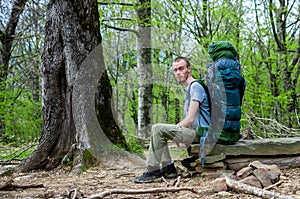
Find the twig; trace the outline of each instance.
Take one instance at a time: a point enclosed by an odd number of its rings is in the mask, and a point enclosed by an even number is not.
[[[272,188],[281,184],[282,182],[283,181],[280,181],[276,182],[276,183],[264,188],[264,190],[268,190]]]
[[[73,198],[71,199],[75,199],[77,196],[77,189],[75,189]]]
[[[68,198],[71,198],[72,196],[72,199],[81,198],[82,195],[83,197],[83,193],[82,192],[77,190],[77,188],[76,188],[72,190],[71,190],[68,195]],[[74,193],[73,198],[72,195],[73,191]]]
[[[4,162],[0,161],[0,165],[17,165],[20,164],[16,162],[4,161]]]
[[[164,181],[167,185],[168,187],[170,184],[164,177],[164,176],[161,177],[162,181]]]
[[[115,30],[128,32],[132,32],[133,33],[137,36],[139,36],[139,32],[135,30],[127,28],[122,28],[111,26],[107,24],[103,23],[103,25],[105,28],[109,28]]]
[[[133,19],[129,18],[114,17],[111,17],[107,19],[103,19],[102,22],[109,21],[114,21],[118,20],[125,21],[133,21]]]
[[[178,176],[176,183],[174,187],[180,187],[181,180],[181,176]]]
[[[191,187],[172,187],[170,188],[159,188],[145,189],[139,190],[127,189],[121,190],[123,189],[114,189],[102,192],[98,194],[93,195],[88,197],[90,199],[102,199],[107,196],[109,196],[113,194],[140,194],[155,193],[170,192],[189,191],[196,194],[198,194],[200,193],[193,188]]]
[[[300,132],[300,129],[292,128],[290,128],[280,123],[274,119],[266,118],[261,118],[256,116],[252,114],[251,115],[247,114],[245,114],[245,115],[248,120],[250,124],[251,122],[250,126],[254,126],[253,125],[260,128],[260,127],[253,122],[254,121],[255,121],[261,124],[261,128],[264,128],[263,129],[265,134],[267,135],[267,132],[274,131],[278,133],[277,136],[298,136]]]
[[[103,2],[98,2],[99,5],[113,5],[128,6],[137,6],[137,4],[125,3],[111,2],[107,3]]]
[[[225,177],[227,186],[237,191],[242,192],[253,195],[263,198],[268,198],[268,199],[272,198],[285,199],[294,199],[291,197],[286,195],[282,195],[279,193],[269,191],[251,186],[238,181],[234,180],[228,176]]]
[[[167,187],[174,186],[175,187],[179,187],[180,183],[180,180],[181,176],[179,176],[174,180],[173,180],[170,182],[167,181],[164,176],[161,177],[162,181],[164,181],[167,185]]]

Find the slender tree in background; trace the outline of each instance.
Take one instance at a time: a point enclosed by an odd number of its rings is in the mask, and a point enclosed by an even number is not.
[[[296,102],[297,102],[297,94],[296,90],[298,81],[299,73],[300,47],[300,35],[299,26],[294,28],[289,32],[288,31],[287,27],[292,27],[297,21],[288,22],[289,15],[293,15],[293,7],[297,0],[292,1],[282,0],[277,3],[270,0],[269,3],[269,14],[270,18],[271,28],[276,45],[277,50],[279,55],[275,63],[278,69],[282,71],[281,78],[277,73],[278,71],[272,74],[274,77],[278,77],[283,84],[284,91],[274,86],[273,91],[274,89],[273,96],[278,97],[280,93],[285,92],[289,93],[289,99],[287,103],[286,108],[279,104],[279,109],[276,114],[281,113],[280,115],[276,115],[279,120],[285,115],[291,113],[298,113]],[[293,122],[296,118],[292,117],[288,117],[284,119],[289,121],[287,123],[290,128]],[[292,54],[289,48],[291,47],[291,42],[294,42],[298,45]],[[295,71],[295,68],[297,71],[293,77],[292,71]],[[270,72],[273,69],[268,68]],[[276,78],[274,81],[277,82]],[[298,13],[299,15],[299,8]]]
[[[5,30],[0,30],[0,39],[2,46],[1,44],[0,63],[0,92],[4,91],[6,86],[6,81],[8,74],[9,66],[9,62],[11,57],[13,42],[15,38],[15,33],[19,20],[19,18],[23,11],[26,3],[26,0],[15,0],[13,4],[11,14]],[[0,113],[0,135],[3,135],[5,132],[5,126],[2,115]],[[1,95],[0,98],[0,102],[2,103],[4,99]]]
[[[138,78],[138,128],[137,132],[138,136],[143,137],[148,137],[150,128],[151,120],[151,114],[152,100],[153,102],[152,95],[152,90],[153,86],[152,79],[151,49],[151,0],[138,0],[137,3],[137,10],[136,10],[138,18],[137,34],[137,56]]]
[[[135,33],[136,37],[136,55],[138,74],[138,100],[137,117],[133,114],[137,119],[137,127],[136,132],[137,136],[142,137],[148,137],[149,135],[151,120],[152,94],[153,85],[152,80],[152,70],[151,57],[152,57],[151,48],[151,0],[137,0],[135,4],[127,3],[121,3],[117,1],[103,2],[99,3],[102,5],[118,5],[121,13],[121,6],[125,6],[133,9],[131,10],[136,12],[136,16],[132,16],[132,18],[126,18],[122,16],[114,17],[108,17],[111,19],[104,19],[103,22],[109,22],[117,20],[122,26],[122,21],[131,22],[132,28],[117,27],[105,24],[108,28],[120,31],[129,31]]]
[[[48,6],[46,23],[45,28],[45,39],[43,56],[42,79],[43,123],[42,134],[37,149],[26,159],[21,163],[17,169],[19,171],[26,171],[39,168],[50,169],[58,166],[66,155],[73,148],[78,149],[83,142],[81,132],[76,131],[74,122],[72,104],[74,100],[72,97],[73,89],[75,85],[76,76],[82,63],[87,56],[101,41],[97,1],[93,0],[66,1],[50,1]],[[119,129],[115,127],[117,124],[112,121],[110,101],[111,90],[111,86],[105,71],[100,80],[99,91],[97,94],[98,102],[97,108],[99,108],[98,113],[106,113],[100,116],[103,132],[108,133],[113,133],[115,136],[108,136],[113,142],[117,141],[124,140]],[[82,157],[83,151],[77,150],[72,158]],[[98,64],[104,66],[103,55],[99,54],[103,61]],[[82,159],[77,161],[75,166],[82,163]],[[103,139],[106,135],[102,135]]]

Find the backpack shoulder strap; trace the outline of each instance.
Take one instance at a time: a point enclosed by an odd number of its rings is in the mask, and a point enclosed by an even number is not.
[[[191,85],[190,86],[195,82],[199,83],[204,89],[208,99],[209,111],[211,111],[211,100],[208,88],[206,84],[204,83],[204,79],[196,79],[195,81],[191,82]]]
[[[211,111],[211,99],[210,97],[208,88],[206,84],[205,84],[203,79],[196,79],[195,81],[191,82],[190,89],[191,87],[191,85],[195,82],[199,83],[204,89],[206,93],[208,99],[209,111],[210,113]],[[202,112],[202,108],[199,106],[201,116],[203,117],[207,124],[209,124],[209,123],[206,118],[203,114]],[[210,115],[211,117],[211,114]]]
[[[242,75],[241,80],[241,82],[238,87],[239,91],[240,99],[240,105],[242,106],[243,99],[246,87],[246,80]]]

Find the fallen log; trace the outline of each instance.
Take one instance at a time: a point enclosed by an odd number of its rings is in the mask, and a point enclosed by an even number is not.
[[[293,197],[287,195],[283,195],[279,193],[273,192],[266,190],[258,188],[251,186],[245,184],[235,180],[227,176],[225,178],[227,186],[231,188],[236,191],[257,196],[263,198],[272,199],[270,198],[287,199],[293,199]]]

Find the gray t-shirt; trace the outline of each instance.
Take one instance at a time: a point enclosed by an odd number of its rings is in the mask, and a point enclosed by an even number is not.
[[[204,89],[202,85],[201,85],[197,82],[193,82],[188,85],[185,89],[184,109],[184,117],[188,116],[187,115],[190,103],[191,100],[195,100],[199,102],[199,108],[194,121],[191,127],[195,129],[200,126],[204,127],[208,127],[209,126],[210,118],[209,107],[208,98]],[[199,114],[201,110],[202,114]]]

